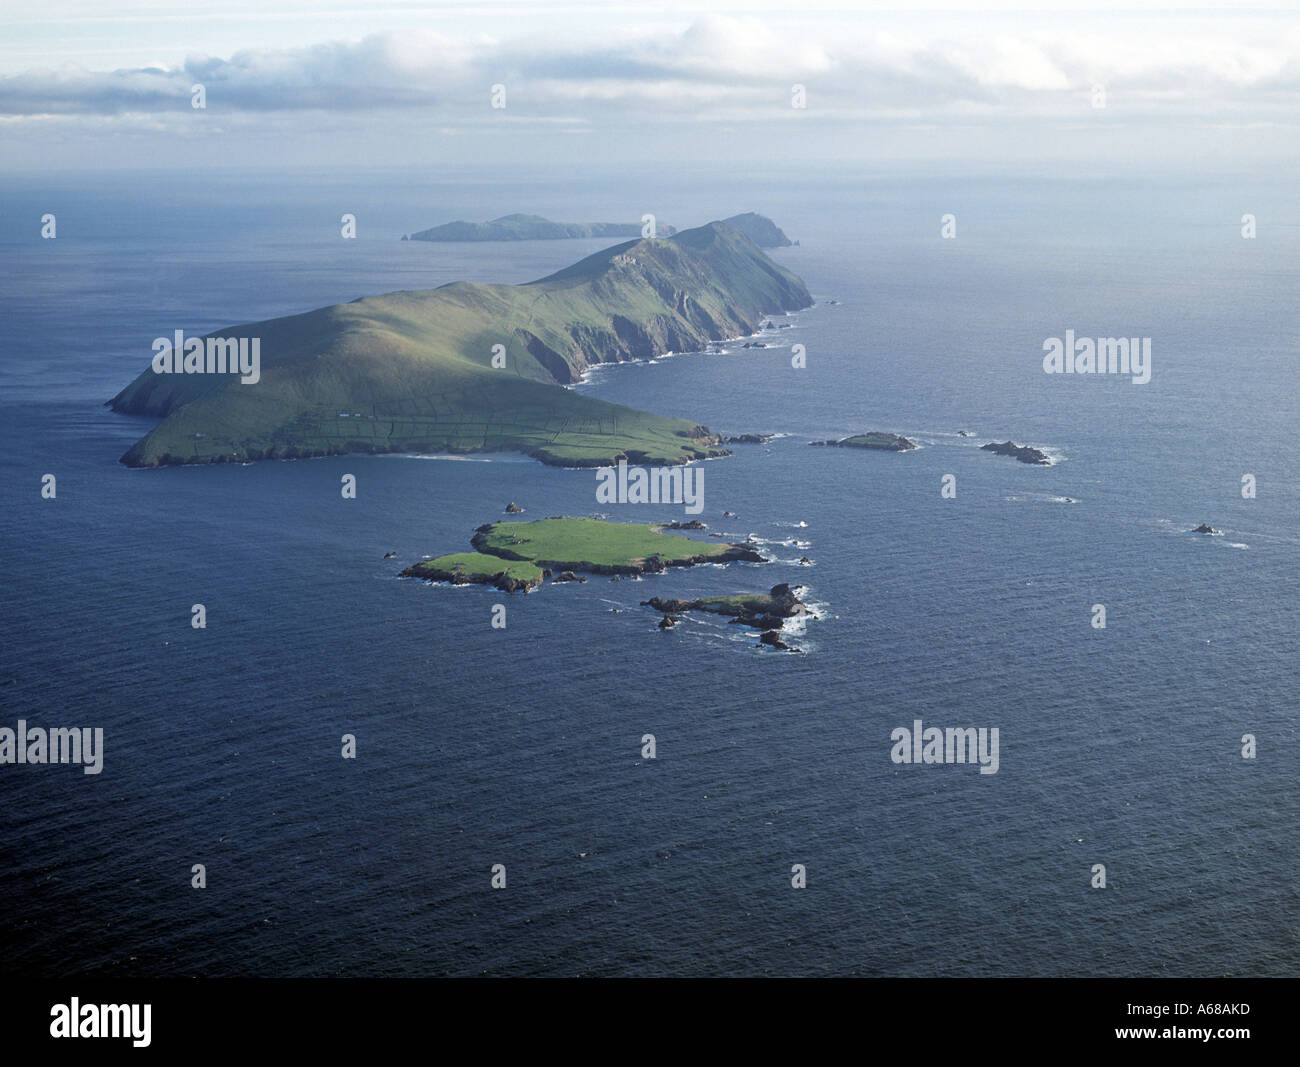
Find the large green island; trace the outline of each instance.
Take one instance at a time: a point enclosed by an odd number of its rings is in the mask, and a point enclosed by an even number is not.
[[[520,286],[457,282],[429,291],[397,292],[215,332],[210,337],[260,339],[260,381],[245,385],[233,374],[144,372],[108,403],[118,412],[159,417],[162,421],[126,452],[121,461],[133,467],[299,458],[350,453],[519,451],[556,466],[591,467],[627,461],[667,466],[728,453],[719,437],[694,420],[649,414],[559,388],[578,381],[591,365],[705,349],[709,342],[753,334],[767,314],[802,309],[813,303],[803,283],[732,226],[715,222],[662,239],[631,240],[603,250],[545,278]]]

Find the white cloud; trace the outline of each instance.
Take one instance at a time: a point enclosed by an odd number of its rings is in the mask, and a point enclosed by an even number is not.
[[[494,36],[422,29],[288,48],[249,48],[221,57],[195,55],[169,66],[99,71],[75,67],[29,71],[0,78],[0,116],[135,115],[146,121],[190,111],[190,85],[205,84],[209,115],[425,109],[446,125],[482,121],[492,83],[506,83],[511,117],[583,117],[588,119],[725,121],[788,114],[791,84],[807,85],[810,112],[819,119],[906,116],[936,120],[979,112],[990,116],[1077,115],[1092,83],[1106,83],[1115,105],[1146,116],[1237,111],[1243,122],[1293,118],[1300,100],[1299,34],[1294,27],[1247,23],[1235,36],[1210,23],[1196,31],[1179,31],[1176,23],[1092,22],[1088,28],[1036,25],[1019,33],[1002,23],[990,29],[909,23],[883,27],[859,20],[792,23],[751,16],[707,15],[669,31],[649,24],[615,33]]]

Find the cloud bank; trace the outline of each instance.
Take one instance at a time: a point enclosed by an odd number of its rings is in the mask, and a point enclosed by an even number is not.
[[[504,85],[510,117],[564,120],[739,121],[790,115],[793,86],[804,86],[807,114],[828,118],[901,118],[923,120],[1081,115],[1089,106],[1093,86],[1104,86],[1108,107],[1143,116],[1187,116],[1245,122],[1293,122],[1300,109],[1300,29],[1251,23],[1238,34],[1119,23],[1086,33],[1060,27],[951,33],[816,22],[796,33],[763,18],[709,15],[671,32],[653,26],[574,40],[563,35],[506,37],[426,31],[376,34],[359,40],[237,51],[226,58],[193,54],[177,65],[98,71],[81,68],[32,69],[0,79],[0,117],[29,122],[75,116],[155,121],[191,111],[191,86],[203,84],[209,114],[252,116],[269,113],[419,111],[448,124],[483,121],[494,85]]]

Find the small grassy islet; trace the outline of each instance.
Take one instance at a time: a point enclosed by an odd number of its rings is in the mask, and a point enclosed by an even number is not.
[[[663,533],[661,524],[629,524],[582,517],[555,517],[525,522],[498,522],[479,527],[471,541],[476,551],[447,554],[416,563],[401,573],[405,576],[457,583],[476,582],[494,585],[508,591],[531,591],[553,570],[587,571],[600,574],[633,575],[710,562],[764,562],[764,558],[749,545],[697,541],[679,534]]]

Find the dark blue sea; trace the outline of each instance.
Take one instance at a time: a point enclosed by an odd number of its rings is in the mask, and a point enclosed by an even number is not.
[[[1295,682],[1300,656],[1299,207],[1280,179],[889,176],[774,163],[772,167],[528,174],[494,171],[33,175],[0,179],[1,725],[103,727],[105,768],[0,765],[0,973],[14,976],[816,975],[1300,975],[1300,755]],[[460,549],[512,499],[531,517],[604,513],[629,522],[686,517],[679,506],[597,505],[593,472],[549,468],[521,456],[365,457],[136,471],[117,460],[153,423],[103,406],[149,363],[151,340],[457,280],[527,282],[612,242],[400,243],[403,232],[523,210],[565,220],[639,219],[646,211],[679,228],[751,209],[769,215],[801,244],[771,254],[804,279],[817,301],[759,348],[597,369],[582,392],[731,432],[786,435],[703,465],[708,529],[755,539],[775,561],[545,587],[526,597],[397,579],[419,557]],[[786,654],[758,647],[753,633],[705,615],[664,633],[642,599],[762,590],[778,582],[803,583],[818,614]],[[1152,379],[1048,376],[1041,367],[1044,338],[1076,335],[1152,337]],[[892,763],[890,733],[914,722],[1000,729],[1000,769]],[[808,446],[868,429],[905,433],[923,447],[898,455]],[[1048,450],[1053,466],[1026,466],[978,447],[1009,438]],[[357,215],[358,239],[340,239],[342,213]],[[40,239],[43,213],[57,215],[57,239]],[[340,758],[342,734],[356,735],[357,759]],[[957,238],[940,238],[942,214],[956,214]],[[1258,238],[1240,236],[1244,212],[1257,215]],[[492,604],[505,602],[507,628],[491,628]],[[506,889],[490,888],[492,865],[506,865]],[[806,865],[807,889],[791,888],[792,865]],[[356,500],[341,497],[343,474],[357,476]]]

